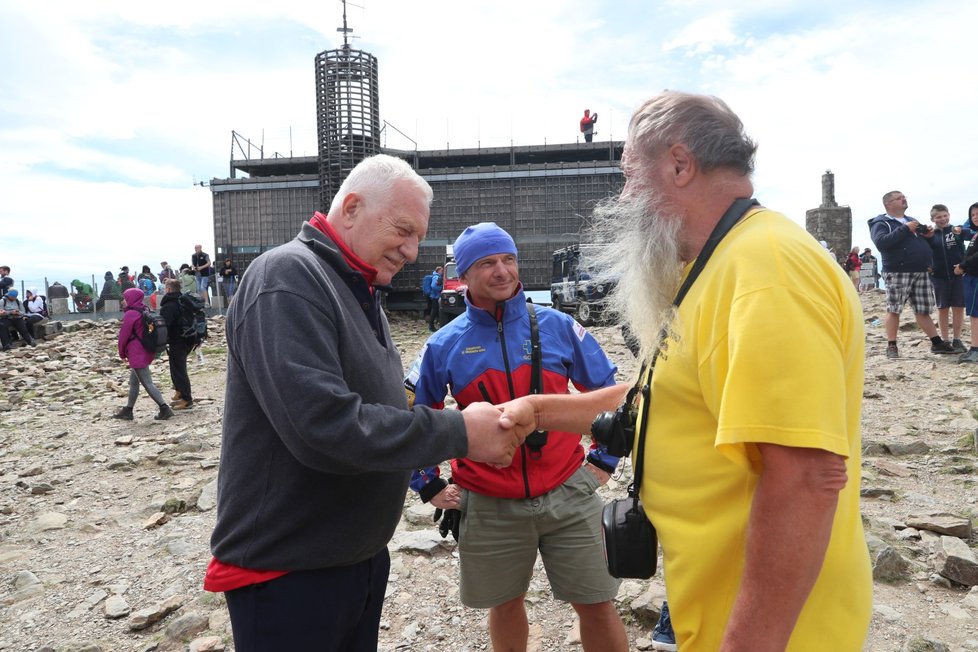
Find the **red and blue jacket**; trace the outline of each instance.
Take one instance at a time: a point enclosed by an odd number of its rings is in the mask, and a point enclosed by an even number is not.
[[[514,297],[498,305],[495,315],[467,302],[467,311],[430,336],[409,372],[404,384],[415,393],[414,403],[442,408],[449,390],[461,409],[474,402],[483,401],[498,404],[530,394],[531,368],[531,348],[530,325],[524,293],[521,287]],[[511,466],[500,469],[464,458],[452,460],[452,480],[463,488],[485,495],[503,498],[531,498],[547,493],[567,480],[582,464],[585,456],[580,433],[552,432],[548,434],[547,443],[536,453],[524,444],[514,457]],[[614,385],[616,369],[592,336],[568,314],[535,305],[542,353],[543,394],[568,394],[571,381],[581,392]],[[426,502],[443,489],[447,482],[439,476],[438,466],[415,470],[410,485]],[[619,462],[601,447],[591,444],[588,461],[610,472]]]

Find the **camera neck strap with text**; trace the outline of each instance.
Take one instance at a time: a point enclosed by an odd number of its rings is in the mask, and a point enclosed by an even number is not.
[[[694,262],[690,271],[677,293],[672,305],[677,309],[704,268],[720,242],[727,234],[747,213],[752,207],[761,205],[753,198],[738,198],[731,205],[717,223]],[[636,384],[629,392],[626,401],[630,402],[635,399],[636,394],[641,393],[645,411],[638,432],[638,439],[635,447],[636,453],[633,484],[629,487],[629,495],[633,497],[637,503],[644,470],[645,447],[651,392],[651,375],[668,334],[667,329],[662,329],[659,344],[656,348],[650,363],[642,365]]]

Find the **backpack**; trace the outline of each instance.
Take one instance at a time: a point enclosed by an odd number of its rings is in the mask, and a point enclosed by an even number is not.
[[[154,293],[156,288],[155,283],[151,279],[147,278],[143,278],[139,280],[139,287],[143,292],[145,296],[149,296]]]
[[[429,274],[423,277],[423,281],[422,288],[424,296],[426,297],[430,296],[433,278],[433,274]]]
[[[168,337],[168,331],[165,319],[158,313],[146,310],[142,312],[142,326],[137,338],[145,349],[149,352],[157,356],[164,352],[166,348]]]
[[[198,344],[207,337],[207,327],[206,314],[204,310],[205,303],[198,295],[190,293],[183,293],[179,296],[178,305],[180,310],[178,322],[179,336],[185,339],[192,339]]]

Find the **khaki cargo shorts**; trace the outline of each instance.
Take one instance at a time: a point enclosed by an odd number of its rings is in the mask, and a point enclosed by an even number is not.
[[[491,497],[463,490],[461,501],[462,518],[459,545],[461,578],[460,595],[462,603],[471,608],[491,608],[525,594],[529,587],[538,550],[541,555],[554,598],[565,602],[587,604],[604,602],[615,598],[620,581],[609,575],[604,558],[600,524],[603,502],[595,492],[600,482],[582,466],[561,485],[544,495],[529,499],[507,499]]]

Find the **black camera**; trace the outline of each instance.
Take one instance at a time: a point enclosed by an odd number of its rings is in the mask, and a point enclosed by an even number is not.
[[[634,487],[629,487],[629,498],[615,500],[604,506],[602,513],[602,529],[604,553],[609,574],[617,578],[649,579],[655,573],[657,560],[657,533],[645,513],[640,501],[634,494]]]
[[[930,225],[928,225],[918,222],[916,231],[922,235],[925,235],[933,231],[934,227]]]
[[[637,410],[629,401],[627,401],[614,412],[608,411],[600,413],[592,423],[591,430],[594,440],[603,445],[611,456],[622,457],[630,455],[633,447],[637,417]]]

